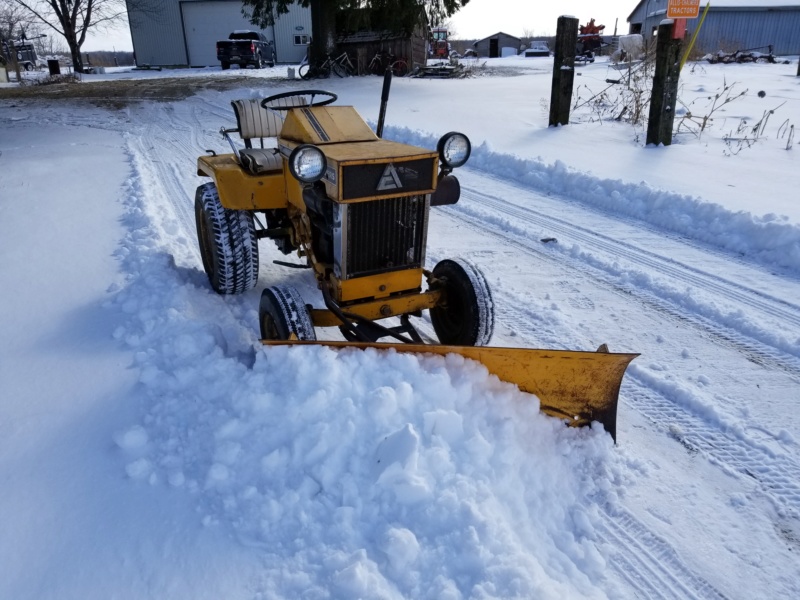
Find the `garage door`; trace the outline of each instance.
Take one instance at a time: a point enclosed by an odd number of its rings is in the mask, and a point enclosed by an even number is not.
[[[188,52],[190,66],[219,66],[216,54],[216,41],[227,38],[233,30],[257,30],[256,26],[252,25],[241,13],[242,3],[237,0],[232,1],[199,1],[181,2],[182,16]],[[268,40],[275,40],[272,28],[262,31]]]

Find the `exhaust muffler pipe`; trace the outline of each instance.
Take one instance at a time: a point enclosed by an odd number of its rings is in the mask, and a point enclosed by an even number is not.
[[[386,108],[389,96],[392,77],[392,73],[391,69],[387,67],[384,77],[379,115],[376,131],[376,135],[380,138],[382,138],[384,124],[385,120]]]

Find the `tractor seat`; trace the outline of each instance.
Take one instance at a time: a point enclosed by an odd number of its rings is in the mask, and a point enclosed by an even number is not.
[[[269,173],[281,172],[283,167],[283,162],[281,154],[274,148],[250,148],[239,150],[239,156],[242,167],[249,173],[253,175],[261,175]]]
[[[264,139],[275,138],[279,135],[283,122],[283,117],[278,112],[263,108],[260,104],[261,100],[256,98],[231,101],[237,121],[238,131],[247,148],[251,148],[253,139],[260,139],[262,148]]]

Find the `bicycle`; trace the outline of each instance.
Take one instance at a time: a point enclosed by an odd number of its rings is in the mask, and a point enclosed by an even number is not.
[[[377,52],[368,65],[368,72],[377,75],[382,75],[388,67],[392,72],[394,76],[402,77],[408,74],[409,70],[407,62],[403,58],[399,58],[388,52],[382,50]]]
[[[346,77],[355,75],[358,71],[351,61],[347,52],[343,52],[340,56],[334,59],[333,68],[334,72],[340,77]]]
[[[307,80],[317,78],[328,78],[332,72],[339,77],[345,77],[356,74],[356,70],[351,61],[347,53],[344,52],[334,59],[329,53],[323,62],[317,65],[311,65],[305,60],[298,69],[298,73],[302,79]]]

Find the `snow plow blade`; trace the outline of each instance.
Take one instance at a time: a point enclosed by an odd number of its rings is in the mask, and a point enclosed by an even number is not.
[[[623,375],[628,365],[638,354],[609,353],[602,350],[594,352],[492,347],[486,347],[322,341],[261,341],[266,345],[321,345],[337,348],[355,347],[360,349],[371,348],[421,354],[457,354],[481,363],[501,380],[517,385],[521,391],[536,395],[540,401],[540,410],[549,415],[563,419],[571,426],[588,426],[594,421],[600,422],[616,442],[616,428],[618,397]]]

